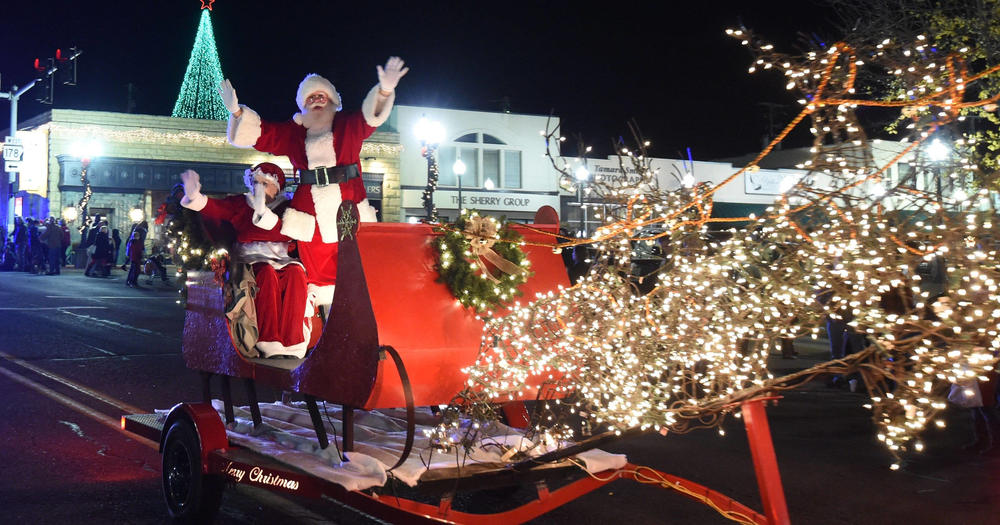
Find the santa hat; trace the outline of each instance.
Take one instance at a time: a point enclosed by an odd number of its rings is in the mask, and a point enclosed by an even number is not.
[[[306,112],[306,97],[317,92],[324,92],[330,100],[330,103],[335,107],[335,111],[339,111],[342,109],[340,96],[331,82],[319,75],[312,73],[306,76],[299,85],[296,97],[296,102],[301,112]]]
[[[266,162],[257,165],[245,171],[244,182],[248,188],[252,188],[257,181],[265,181],[275,183],[280,190],[284,188],[286,179],[283,170],[278,166],[272,163]]]

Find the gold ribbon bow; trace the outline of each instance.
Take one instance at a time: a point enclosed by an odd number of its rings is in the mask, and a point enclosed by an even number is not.
[[[464,229],[463,234],[469,240],[471,253],[481,268],[485,277],[495,283],[499,283],[499,279],[495,278],[487,268],[483,259],[487,261],[503,272],[511,275],[524,272],[521,267],[505,259],[494,251],[492,247],[498,239],[496,222],[485,217],[471,216]]]

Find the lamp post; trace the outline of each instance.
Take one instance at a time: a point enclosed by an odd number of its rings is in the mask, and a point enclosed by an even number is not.
[[[582,236],[586,237],[587,235],[586,218],[585,220],[586,210],[583,198],[583,186],[588,179],[590,174],[585,164],[582,164],[575,170],[574,175],[577,180],[578,201],[580,210],[580,229]]]
[[[453,165],[453,171],[456,176],[458,184],[458,207],[459,215],[461,215],[463,208],[464,210],[462,195],[462,177],[466,171],[466,166],[459,156]]]
[[[144,213],[142,209],[138,207],[129,210],[128,216],[131,222],[136,223],[141,222],[144,218]]]
[[[438,168],[433,154],[444,137],[444,126],[439,122],[430,120],[425,117],[420,117],[414,128],[414,133],[422,145],[421,153],[427,161],[428,177],[427,185],[424,191],[422,199],[427,221],[432,222],[438,222],[437,210],[433,202],[433,194],[437,187],[438,179]]]
[[[68,223],[73,223],[78,217],[78,209],[74,206],[67,206],[62,210],[61,217]]]
[[[950,148],[937,137],[927,146],[926,151],[928,158],[933,164],[933,172],[935,176],[935,187],[938,204],[944,210],[942,173],[941,163],[949,158],[951,154]]]
[[[87,208],[89,201],[93,193],[87,173],[91,161],[101,155],[103,149],[101,143],[95,140],[90,140],[85,142],[83,141],[73,143],[70,149],[70,153],[81,160],[81,168],[80,179],[84,188],[83,195],[77,205],[78,215],[82,217],[81,223],[78,230],[82,233],[90,224],[91,220],[89,216]]]

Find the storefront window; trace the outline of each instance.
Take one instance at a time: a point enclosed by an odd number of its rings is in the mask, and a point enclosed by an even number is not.
[[[521,152],[508,150],[504,152],[504,181],[503,186],[506,188],[521,188]]]
[[[484,178],[483,182],[484,186],[487,185],[487,180],[492,181],[492,187],[501,187],[500,180],[500,150],[483,150],[483,166]]]
[[[494,136],[483,133],[469,133],[454,139],[452,145],[444,145],[439,148],[438,155],[439,178],[438,183],[440,187],[457,187],[458,181],[453,169],[455,161],[460,158],[465,165],[466,171],[462,178],[462,186],[468,188],[485,187],[488,179],[494,188],[509,188],[518,189],[522,187],[521,166],[521,152],[517,150],[501,148],[470,147],[453,143],[485,145],[486,144],[506,146],[505,142]]]

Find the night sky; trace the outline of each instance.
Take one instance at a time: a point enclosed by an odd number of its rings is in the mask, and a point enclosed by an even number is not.
[[[554,114],[562,118],[564,135],[583,137],[599,157],[609,154],[613,139],[628,135],[627,121],[634,118],[652,146],[652,156],[678,158],[689,146],[698,161],[757,151],[768,128],[767,110],[760,103],[782,103],[774,118],[779,129],[798,110],[779,73],[748,75],[749,53],[723,31],[741,22],[787,51],[794,51],[801,33],[835,38],[828,9],[817,1],[771,2],[663,2],[657,7],[628,2],[605,2],[586,7],[584,2],[422,3],[216,0],[212,17],[223,73],[232,80],[240,100],[270,119],[285,119],[295,112],[294,93],[303,75],[313,71],[329,78],[342,94],[346,109],[354,109],[377,79],[374,67],[391,55],[400,55],[411,69],[398,88],[397,103],[457,109],[500,111],[506,103],[513,113]],[[0,18],[0,70],[3,91],[33,78],[32,62],[74,45],[84,50],[79,67],[79,86],[57,86],[55,108],[126,111],[128,84],[133,83],[137,113],[169,116],[182,80],[200,16],[200,0],[118,1],[98,2],[43,1],[6,3]],[[37,88],[21,99],[20,122],[50,108],[33,100],[42,93]],[[0,99],[0,128],[7,128],[10,104]]]

